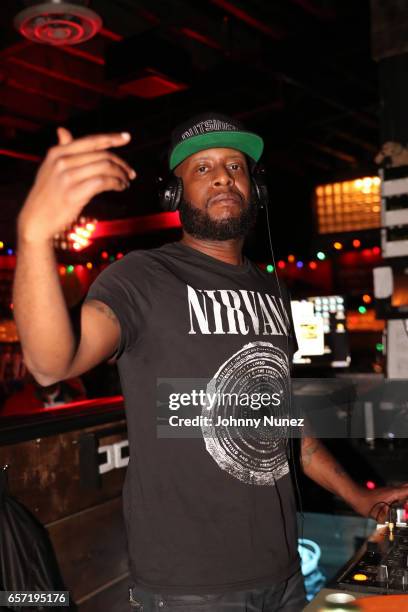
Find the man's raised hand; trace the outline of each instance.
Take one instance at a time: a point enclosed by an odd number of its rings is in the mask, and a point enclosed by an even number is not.
[[[126,133],[103,134],[83,137],[75,140],[67,129],[60,127],[57,131],[59,144],[51,148],[39,169],[33,186],[19,215],[18,226],[19,235],[31,241],[51,241],[54,235],[63,231],[72,225],[88,202],[96,195],[105,191],[123,191],[136,176],[135,171],[123,160],[108,149],[126,145],[130,140],[130,135]]]

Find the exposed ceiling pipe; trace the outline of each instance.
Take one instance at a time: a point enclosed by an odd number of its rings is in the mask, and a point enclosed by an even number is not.
[[[105,65],[105,61],[104,57],[89,52],[75,46],[61,46],[60,49],[66,53],[72,55],[99,65]],[[122,40],[123,36],[105,28],[101,28],[99,35],[111,41],[118,42]]]
[[[365,150],[369,152],[374,154],[378,151],[378,147],[366,141],[347,132],[345,132],[336,128],[329,127],[328,131],[335,136],[341,139],[356,145]]]
[[[32,132],[36,132],[41,129],[42,126],[40,124],[22,117],[18,116],[4,115],[0,115],[0,125],[5,126],[3,127]]]
[[[303,83],[292,77],[281,73],[280,78],[285,82],[297,88],[304,90],[309,95],[316,98],[330,106],[345,113],[346,115],[354,117],[363,124],[372,129],[378,129],[378,123],[367,114],[362,111],[356,110],[348,107],[342,103],[318,91],[313,87],[305,83]]]
[[[0,149],[0,155],[1,155],[13,158],[20,159],[27,161],[36,162],[40,162],[42,158],[41,157],[36,155],[18,151],[16,151],[9,149]]]
[[[65,46],[67,47],[59,47],[60,50],[73,56],[79,57],[84,60],[100,65],[105,65],[105,60],[102,56],[98,56],[90,53],[82,49],[75,47]]]
[[[65,73],[59,72],[46,67],[35,64],[23,59],[14,57],[10,57],[8,61],[15,63],[28,69],[58,80],[64,81],[76,86],[96,92],[111,97],[119,97],[114,87],[107,85],[100,85],[86,81]]]
[[[23,39],[5,48],[0,51],[0,60],[4,60],[11,56],[12,56],[24,50],[32,44],[29,40]]]
[[[313,141],[309,139],[302,139],[302,143],[303,142],[329,155],[338,159],[351,165],[357,165],[357,159],[353,156],[349,154],[329,146],[319,143]]]
[[[100,35],[110,40],[117,42],[121,41],[123,38],[123,36],[110,30],[106,28],[102,27],[100,31],[99,32]]]
[[[189,38],[197,41],[204,45],[220,51],[222,50],[222,46],[212,38],[197,31],[186,27],[182,27],[176,30],[176,31]]]
[[[286,36],[286,32],[280,27],[273,27],[259,20],[227,0],[211,0],[211,3],[217,6],[226,12],[232,15],[239,20],[256,29],[274,40],[281,40]]]
[[[317,4],[315,0],[292,0],[293,3],[301,7],[304,11],[309,13],[321,19],[326,20],[334,18],[335,14],[334,10],[325,6],[323,7],[319,1]]]
[[[49,91],[45,91],[42,89],[28,85],[26,85],[12,78],[7,78],[7,86],[16,90],[24,92],[28,94],[33,95],[50,100],[64,104],[67,106],[73,106],[87,111],[92,110],[93,107],[91,103],[84,103],[77,99],[74,102],[65,98],[57,93],[53,93]],[[58,91],[58,88],[55,89]]]

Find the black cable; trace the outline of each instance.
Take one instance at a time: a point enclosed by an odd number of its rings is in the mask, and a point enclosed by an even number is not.
[[[376,502],[370,509],[369,512],[369,516],[371,516],[371,514],[374,508],[379,505],[386,505],[388,508],[388,518],[390,518],[390,515],[392,507],[388,502],[382,501],[378,501],[380,502]],[[375,519],[377,523],[379,515],[382,510],[382,507],[377,513]]]
[[[296,494],[299,506],[299,512],[301,519],[301,526],[300,530],[301,534],[301,538],[303,541],[304,531],[304,526],[305,516],[304,516],[302,499],[297,474],[297,470],[293,445],[293,439],[289,433],[289,440],[284,441],[287,449],[289,443],[289,454],[292,465],[293,475],[294,477]],[[277,272],[277,268],[272,244],[272,240],[270,228],[269,206],[269,201],[265,203],[265,207],[267,231],[272,261],[274,267],[275,275],[281,300],[283,305],[285,304]],[[291,376],[289,376],[289,406],[290,414],[292,414],[292,389]],[[286,337],[287,347],[288,363],[290,358],[289,341],[289,324]],[[290,301],[289,303],[289,309],[290,307]],[[288,314],[288,320],[289,318],[289,312]]]

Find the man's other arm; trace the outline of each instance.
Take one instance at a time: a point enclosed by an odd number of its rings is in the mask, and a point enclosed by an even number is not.
[[[397,501],[404,503],[408,498],[408,484],[404,484],[398,487],[379,487],[373,490],[369,490],[355,482],[346,472],[321,441],[313,437],[306,436],[302,439],[301,456],[301,463],[303,471],[307,476],[332,493],[337,495],[343,499],[358,513],[364,516],[375,518],[380,522],[386,518],[388,507],[384,504],[391,504]]]

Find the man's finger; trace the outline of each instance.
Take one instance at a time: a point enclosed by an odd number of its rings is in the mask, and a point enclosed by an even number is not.
[[[97,162],[105,161],[120,166],[127,174],[130,179],[136,178],[136,173],[123,159],[109,151],[95,151],[97,152],[84,153],[73,155],[64,155],[58,159],[59,170],[63,171],[86,166],[89,164],[93,164]]]
[[[408,487],[404,486],[395,492],[395,498],[398,499],[407,499],[408,497]]]
[[[78,202],[82,209],[84,202],[87,203],[96,195],[105,191],[123,191],[128,186],[125,182],[116,177],[98,176],[94,176],[79,183],[72,189],[72,197],[74,201]]]
[[[123,146],[129,142],[131,138],[130,134],[126,132],[121,133],[103,134],[88,136],[74,140],[66,146],[65,150],[66,154],[75,154],[79,153],[104,150],[113,147],[118,147]]]
[[[61,174],[62,177],[67,176],[69,179],[72,186],[71,188],[75,188],[75,185],[92,178],[102,176],[106,178],[114,178],[118,179],[129,186],[129,177],[127,171],[121,166],[113,162],[106,160],[101,160],[93,163],[69,169]]]
[[[66,145],[72,142],[73,140],[72,134],[66,128],[62,127],[58,127],[57,130],[58,140],[58,144],[61,145]]]
[[[404,486],[402,487],[394,490],[385,495],[383,501],[389,503],[398,502],[396,501],[405,502],[408,498],[408,487]]]

